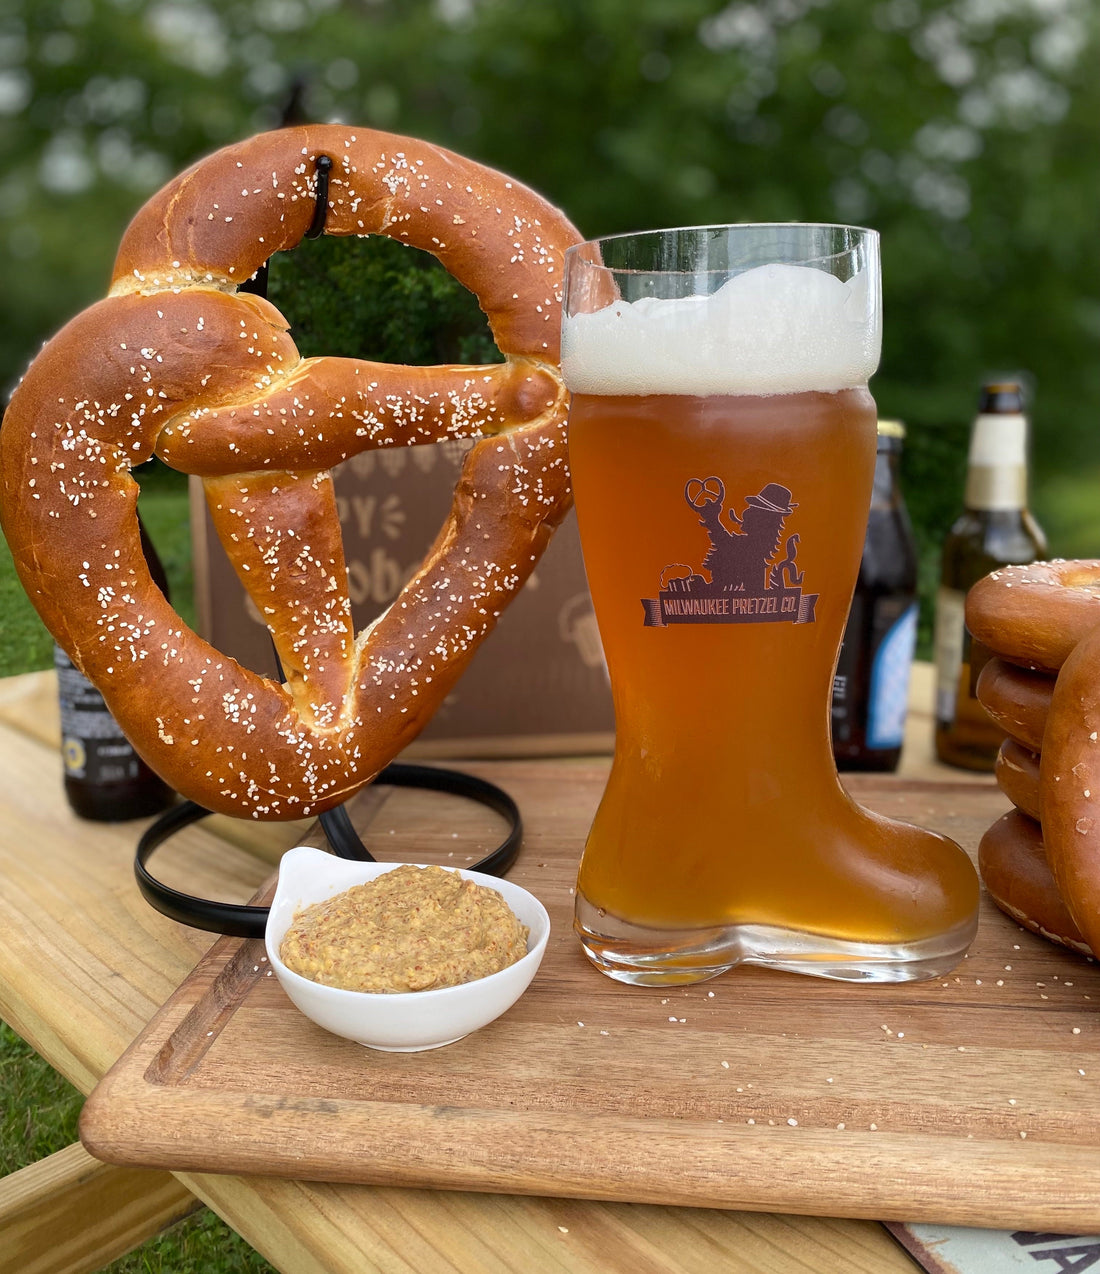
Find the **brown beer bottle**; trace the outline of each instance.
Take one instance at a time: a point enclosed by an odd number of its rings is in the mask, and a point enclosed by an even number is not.
[[[139,757],[113,718],[99,690],[77,670],[65,652],[55,644],[54,660],[57,673],[61,723],[64,791],[74,813],[82,818],[97,821],[121,821],[149,816],[167,808],[175,798],[172,789]],[[167,597],[169,588],[162,564],[142,525],[141,541],[153,580]]]
[[[1045,537],[1027,508],[1027,424],[1021,386],[1015,381],[985,384],[971,435],[964,511],[952,527],[944,545],[935,619],[936,709],[935,747],[938,759],[961,768],[992,771],[997,753],[1005,736],[985,712],[974,693],[976,678],[987,655],[972,641],[964,623],[964,603],[968,589],[988,573],[1009,563],[1026,564],[1046,555]]]
[[[839,770],[892,771],[897,768],[903,740],[910,675],[916,639],[918,611],[917,590],[918,560],[916,543],[899,484],[899,462],[906,430],[900,422],[880,420],[872,498],[860,570],[833,683],[831,721],[834,756]]]

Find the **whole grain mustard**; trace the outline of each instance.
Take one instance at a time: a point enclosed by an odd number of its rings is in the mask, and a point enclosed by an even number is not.
[[[514,963],[527,953],[528,928],[521,924],[499,893],[441,867],[404,865],[297,913],[282,942],[279,954],[287,968],[317,983],[349,990],[387,993],[417,991],[452,986],[482,978]]]

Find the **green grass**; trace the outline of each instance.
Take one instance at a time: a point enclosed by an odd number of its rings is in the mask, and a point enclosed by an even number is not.
[[[82,1103],[81,1094],[51,1067],[5,1023],[0,1022],[0,1166],[1,1176],[35,1162],[72,1143],[76,1138],[77,1121]]]

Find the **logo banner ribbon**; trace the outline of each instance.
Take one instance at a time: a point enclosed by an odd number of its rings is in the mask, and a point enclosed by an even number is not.
[[[803,594],[801,587],[771,589],[762,594],[752,595],[724,592],[706,595],[660,591],[657,598],[641,598],[644,614],[644,627],[662,627],[674,624],[727,624],[773,622],[800,624],[815,622],[815,606],[820,594]]]

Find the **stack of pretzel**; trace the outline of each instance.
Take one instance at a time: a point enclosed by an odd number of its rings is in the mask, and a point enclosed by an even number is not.
[[[984,884],[997,905],[1020,924],[1050,940],[1087,955],[1100,952],[1100,560],[1044,562],[998,569],[976,584],[967,597],[966,621],[973,638],[994,653],[977,680],[977,698],[1007,735],[996,764],[997,782],[1016,807],[993,825],[980,842],[979,863]]]

